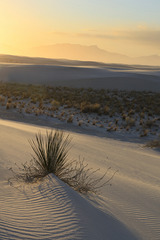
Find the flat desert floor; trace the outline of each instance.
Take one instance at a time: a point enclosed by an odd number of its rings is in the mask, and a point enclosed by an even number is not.
[[[0,76],[1,80],[8,82],[12,82],[32,84],[41,84],[53,86],[62,86],[84,88],[105,89],[103,88],[112,89],[130,90],[143,91],[151,91],[160,92],[160,67],[138,66],[134,66],[115,64],[104,64],[106,65],[95,63],[94,68],[91,63],[90,66],[75,66],[74,60],[72,64],[69,62],[67,67],[67,64],[60,61],[59,64],[54,65],[18,64],[0,64]]]

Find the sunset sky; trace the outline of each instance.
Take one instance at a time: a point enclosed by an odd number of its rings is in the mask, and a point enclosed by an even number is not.
[[[100,48],[113,52],[124,54],[131,56],[149,55],[156,54],[160,55],[160,0],[0,0],[0,53],[23,55],[29,55],[32,48],[45,45],[50,45],[60,43],[66,43],[86,45],[96,45]]]

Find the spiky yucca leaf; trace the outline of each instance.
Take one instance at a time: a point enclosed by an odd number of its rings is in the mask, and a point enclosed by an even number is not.
[[[35,171],[41,172],[43,176],[44,176],[50,173],[54,173],[55,175],[59,177],[64,174],[63,172],[65,171],[67,164],[67,160],[68,152],[70,148],[69,146],[71,139],[69,136],[70,135],[64,136],[64,132],[56,130],[54,134],[53,131],[47,132],[45,138],[40,132],[35,136],[35,140],[30,140],[29,142],[35,154],[35,156],[33,156],[32,155],[34,164],[36,167]]]

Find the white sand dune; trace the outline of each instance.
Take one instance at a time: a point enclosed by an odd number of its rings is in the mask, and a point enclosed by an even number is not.
[[[90,87],[97,89],[105,88],[114,89],[128,90],[147,91],[153,91],[160,92],[160,70],[156,68],[146,67],[138,67],[134,66],[122,65],[124,66],[111,64],[107,66],[103,67],[87,67],[63,66],[59,65],[55,66],[51,65],[34,65],[12,64],[0,64],[0,80],[5,81],[22,83],[33,84],[41,84],[55,86],[62,86],[77,87],[81,88]]]
[[[31,151],[28,141],[29,138],[33,138],[35,133],[39,130],[45,134],[45,128],[27,124],[4,120],[0,120],[0,130],[1,134],[0,145],[0,239],[83,239],[88,240],[92,239],[103,240],[127,240],[140,239],[148,240],[152,239],[156,240],[160,239],[160,178],[159,174],[160,164],[160,157],[159,153],[149,149],[145,149],[140,145],[136,143],[124,142],[112,139],[76,133],[72,132],[73,140],[73,147],[70,153],[71,159],[78,158],[80,154],[92,168],[101,169],[96,175],[102,175],[110,165],[113,170],[119,170],[112,182],[112,186],[104,186],[99,197],[93,196],[89,201],[74,191],[54,176],[50,175],[41,182],[31,185],[21,184],[14,182],[12,187],[8,183],[8,179],[12,173],[7,169],[16,163],[19,164],[29,160]]]

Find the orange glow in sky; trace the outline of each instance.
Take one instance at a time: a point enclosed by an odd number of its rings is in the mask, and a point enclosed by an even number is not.
[[[128,0],[74,0],[2,0],[0,2],[0,53],[20,55],[32,55],[32,49],[37,47],[63,43],[78,44],[90,46],[91,45],[95,45],[105,50],[124,54],[130,56],[134,56],[160,54],[160,20],[159,16],[160,4],[160,0],[134,0],[136,1]]]

